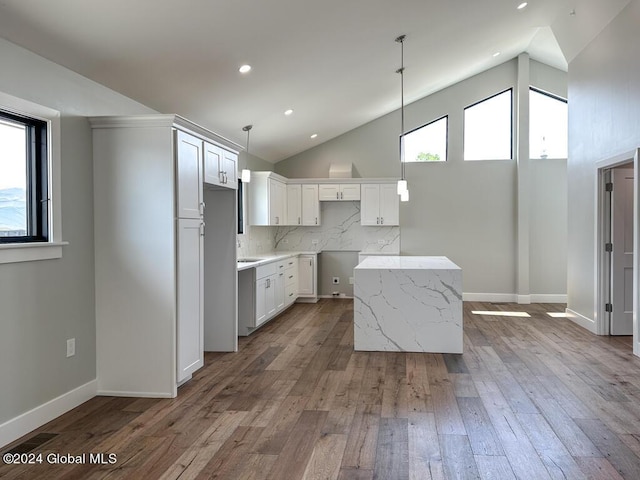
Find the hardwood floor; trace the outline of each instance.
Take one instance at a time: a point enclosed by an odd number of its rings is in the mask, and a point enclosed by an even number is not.
[[[21,451],[44,454],[42,465],[0,465],[0,477],[10,479],[200,479],[295,480],[300,479],[379,480],[408,479],[640,479],[640,359],[632,356],[630,337],[596,337],[563,318],[551,318],[546,312],[561,312],[564,306],[464,303],[465,354],[461,355],[353,352],[353,303],[348,300],[323,300],[315,305],[298,304],[253,336],[241,339],[238,354],[206,354],[206,364],[173,400],[97,397],[16,442],[13,447],[42,432],[41,446],[23,445]],[[87,454],[82,464],[47,464],[48,453],[61,456]],[[474,310],[529,311],[530,318],[472,314]],[[88,453],[116,454],[115,464],[90,464]]]

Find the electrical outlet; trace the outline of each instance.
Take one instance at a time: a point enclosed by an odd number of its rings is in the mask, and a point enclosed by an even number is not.
[[[288,244],[289,243],[288,238],[287,240],[286,238],[282,240],[283,245],[284,244]]]
[[[349,284],[352,285],[354,284],[354,277],[349,277]]]
[[[384,239],[378,239],[378,244],[381,245],[385,245],[385,243],[386,243]]]
[[[334,277],[332,278],[332,282],[334,285],[338,285],[340,282],[340,278],[338,277]]]
[[[67,348],[66,353],[66,358],[71,357],[75,355],[75,338],[70,338],[72,339],[67,339],[67,343],[66,344]]]
[[[317,239],[312,239],[311,241],[312,245],[317,245],[319,242],[319,240]]]

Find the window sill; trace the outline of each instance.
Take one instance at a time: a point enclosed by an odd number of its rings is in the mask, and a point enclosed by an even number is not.
[[[0,264],[24,262],[37,261],[42,260],[57,259],[62,257],[62,247],[69,244],[66,242],[43,242],[41,243],[28,243],[6,244],[0,244]]]

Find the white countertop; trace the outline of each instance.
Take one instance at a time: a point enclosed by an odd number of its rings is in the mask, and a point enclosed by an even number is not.
[[[265,253],[258,255],[253,255],[246,258],[256,261],[246,262],[241,262],[243,257],[238,257],[237,270],[240,271],[256,267],[258,266],[270,263],[275,261],[282,260],[304,254],[313,255],[317,255],[318,252],[299,252],[277,252]]]
[[[367,257],[359,264],[354,268],[363,270],[368,269],[403,270],[458,270],[462,269],[446,257],[442,256],[389,256],[376,255]]]

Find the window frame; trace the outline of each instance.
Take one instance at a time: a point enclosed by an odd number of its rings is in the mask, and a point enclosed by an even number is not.
[[[434,164],[445,163],[448,161],[449,139],[449,113],[441,116],[422,125],[412,129],[400,135],[399,141],[402,155],[401,157],[404,163],[422,164]],[[445,156],[444,160],[432,161],[407,161],[405,153],[401,150],[405,148],[406,140],[406,136],[421,129],[440,121],[444,119],[446,120],[445,139]]]
[[[60,112],[45,106],[1,92],[0,93],[0,110],[12,114],[42,121],[47,124],[47,134],[46,177],[49,202],[46,202],[47,234],[47,240],[28,242],[23,241],[15,242],[0,243],[0,264],[56,259],[62,257],[62,247],[69,244],[63,240],[61,221],[62,212],[61,201],[60,146]]]
[[[566,104],[568,107],[568,99],[564,98],[560,96],[530,85],[529,88],[529,106],[531,103],[531,91],[548,97]],[[528,153],[529,160],[566,160],[568,156],[568,141],[567,144],[567,156],[563,157],[549,157],[545,158],[539,157],[531,157],[531,149]],[[531,121],[529,118],[529,130],[528,135],[531,136]]]
[[[25,162],[26,166],[26,203],[27,217],[26,234],[19,236],[0,236],[0,244],[17,243],[47,242],[49,235],[48,222],[49,224],[48,205],[48,149],[47,122],[28,116],[18,115],[0,108],[0,119],[25,127],[25,133],[27,146]]]
[[[472,162],[481,161],[514,161],[514,87],[512,86],[505,89],[471,104],[470,104],[463,108],[462,120],[463,122],[463,140],[462,144],[463,154],[463,161],[468,161]],[[510,112],[509,145],[510,149],[509,158],[503,158],[499,159],[495,158],[487,159],[466,159],[466,148],[465,135],[467,127],[466,122],[466,111],[471,108],[505,93],[510,91]]]

